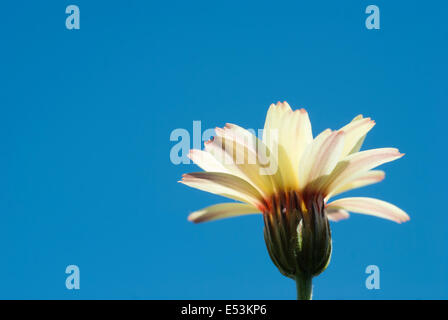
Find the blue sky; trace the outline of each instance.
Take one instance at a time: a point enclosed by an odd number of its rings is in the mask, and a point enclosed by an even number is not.
[[[332,224],[334,250],[329,268],[315,280],[315,299],[448,299],[448,240],[446,234],[446,145],[448,28],[446,22],[447,3],[440,1],[256,1],[16,1],[3,4],[1,17],[0,110],[0,299],[295,299],[295,284],[281,275],[269,259],[263,239],[261,216],[251,216],[198,225],[186,221],[188,213],[223,199],[177,184],[182,173],[198,170],[194,165],[173,165],[170,161],[170,133],[177,128],[192,130],[193,120],[200,120],[204,129],[232,122],[248,128],[262,128],[268,105],[283,99],[296,108],[305,107],[310,114],[314,135],[327,127],[338,128],[360,113],[373,118],[377,124],[365,141],[365,148],[394,146],[407,154],[403,159],[383,166],[388,177],[380,184],[353,191],[350,195],[376,197],[395,203],[409,213],[411,221],[401,225],[372,217],[353,215],[349,220]],[[381,30],[366,30],[364,9],[371,3],[380,7]],[[81,269],[81,290],[65,289],[65,268],[72,263]],[[80,30],[65,29],[65,6],[78,4],[81,14]],[[381,290],[367,290],[365,268],[373,263],[381,269]]]

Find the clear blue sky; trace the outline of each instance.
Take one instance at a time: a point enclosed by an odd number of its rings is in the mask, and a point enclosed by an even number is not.
[[[442,1],[79,1],[10,1],[2,4],[0,19],[1,50],[0,55],[0,298],[112,299],[295,299],[295,284],[281,275],[268,257],[263,238],[261,216],[251,216],[195,226],[186,220],[188,213],[223,199],[177,184],[182,173],[198,170],[194,165],[173,165],[169,159],[171,130],[178,128],[192,129],[192,120],[201,120],[204,129],[232,122],[250,128],[262,128],[269,104],[279,100],[308,109],[315,133],[328,127],[338,128],[360,113],[375,119],[377,124],[366,139],[365,148],[396,146],[407,156],[383,167],[387,174],[385,182],[349,193],[356,196],[376,197],[395,203],[409,213],[411,221],[402,225],[368,216],[353,215],[349,220],[332,224],[334,249],[330,267],[315,280],[315,299],[395,299],[448,298],[447,186],[446,147],[448,29],[446,19],[448,4]],[[81,269],[81,290],[71,292],[65,288],[65,268],[74,263]],[[366,30],[364,8],[373,3],[381,9],[381,30]],[[76,3],[81,10],[81,30],[65,29],[65,6]],[[372,263],[381,269],[381,289],[370,291],[365,288],[365,268]]]

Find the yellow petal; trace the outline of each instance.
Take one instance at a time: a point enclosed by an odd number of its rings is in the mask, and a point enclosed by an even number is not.
[[[281,128],[284,120],[286,116],[292,112],[292,110],[288,103],[284,102],[284,103],[279,102],[276,104],[271,104],[268,110],[265,122],[264,131],[269,132],[269,129],[274,129],[276,130]],[[263,142],[267,139],[263,138]]]
[[[305,149],[312,141],[312,137],[311,124],[307,112],[303,109],[293,111],[287,102],[282,103],[278,102],[276,105],[272,104],[268,111],[263,132],[263,141],[269,149],[278,153],[278,159],[279,169],[285,183],[286,187],[294,189],[298,187],[298,169],[301,157]]]
[[[375,216],[386,219],[394,221],[398,223],[404,222],[410,219],[408,215],[402,210],[394,205],[384,201],[372,198],[358,197],[351,198],[347,198],[339,199],[328,204],[327,207],[329,209],[343,209],[352,212]]]
[[[227,218],[244,215],[260,213],[260,210],[253,206],[248,204],[242,203],[223,203],[219,204],[216,204],[194,212],[189,215],[188,220],[197,223],[206,222],[215,220],[220,219]]]

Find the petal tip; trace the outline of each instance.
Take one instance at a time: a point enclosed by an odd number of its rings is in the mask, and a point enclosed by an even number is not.
[[[212,136],[209,140],[205,141],[204,144],[206,146],[213,142],[215,138],[215,137]]]
[[[182,174],[182,180],[179,181],[183,183],[185,180],[186,179],[191,178],[189,177],[193,177],[189,174],[188,173]]]
[[[207,222],[212,220],[214,219],[209,219],[211,218],[206,216],[208,215],[204,215],[204,210],[197,210],[199,211],[192,212],[187,218],[188,221],[194,223],[194,224],[198,224],[203,222]]]

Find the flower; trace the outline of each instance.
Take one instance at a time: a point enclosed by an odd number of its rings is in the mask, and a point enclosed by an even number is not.
[[[332,249],[330,228],[328,220],[335,221],[348,218],[350,212],[371,215],[401,223],[409,220],[408,214],[393,204],[377,199],[362,197],[343,198],[330,202],[330,198],[347,191],[379,182],[384,179],[385,173],[373,168],[404,156],[396,148],[383,148],[360,151],[366,135],[376,123],[372,120],[359,115],[341,129],[334,131],[326,129],[313,139],[311,124],[306,110],[302,109],[293,111],[286,101],[269,107],[261,140],[248,130],[233,124],[228,124],[223,128],[216,128],[216,136],[205,143],[205,150],[190,150],[189,158],[205,171],[185,174],[180,182],[194,188],[221,195],[239,202],[217,204],[192,213],[187,219],[196,223],[237,216],[259,213],[263,214],[265,241],[270,257],[282,274],[296,280],[299,299],[311,299],[311,279],[323,271],[329,263]]]

